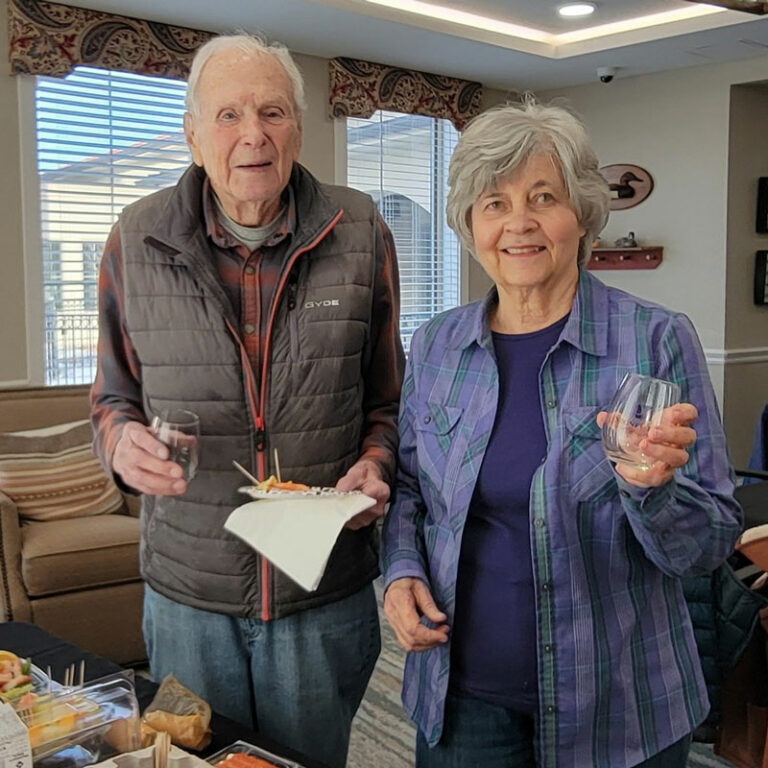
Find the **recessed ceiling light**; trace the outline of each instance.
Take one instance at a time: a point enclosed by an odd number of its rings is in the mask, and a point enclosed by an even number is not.
[[[596,8],[595,3],[587,2],[575,2],[562,5],[556,10],[561,17],[568,18],[575,18],[588,16],[595,12]]]

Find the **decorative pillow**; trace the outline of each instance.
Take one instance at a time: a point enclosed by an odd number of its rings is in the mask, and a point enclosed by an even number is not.
[[[123,497],[112,479],[106,476],[92,450],[92,431],[88,421],[84,420],[42,429],[0,434],[0,490],[13,500],[21,518],[39,521],[113,513],[123,506]]]

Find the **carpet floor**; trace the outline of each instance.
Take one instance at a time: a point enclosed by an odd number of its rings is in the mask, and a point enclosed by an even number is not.
[[[381,614],[382,651],[363,701],[353,724],[347,768],[412,768],[414,760],[415,726],[404,716],[400,700],[400,693],[405,655],[398,645],[385,619]],[[693,744],[687,768],[731,768],[732,764],[714,756],[711,745]],[[380,589],[376,589],[381,604]]]

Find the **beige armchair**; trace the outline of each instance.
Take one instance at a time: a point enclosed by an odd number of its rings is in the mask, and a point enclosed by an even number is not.
[[[121,664],[140,662],[146,658],[141,629],[143,590],[138,561],[139,526],[137,498],[126,497],[127,513],[44,521],[21,521],[14,503],[0,489],[0,604],[3,620],[31,622],[72,643]],[[38,428],[88,418],[88,387],[0,390],[0,433]]]

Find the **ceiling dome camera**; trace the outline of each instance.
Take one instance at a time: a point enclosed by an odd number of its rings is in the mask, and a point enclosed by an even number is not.
[[[616,67],[598,67],[597,70],[597,74],[600,81],[605,84],[612,82],[616,73]]]

